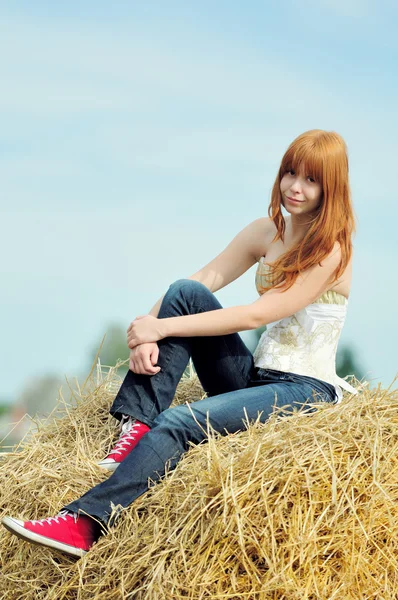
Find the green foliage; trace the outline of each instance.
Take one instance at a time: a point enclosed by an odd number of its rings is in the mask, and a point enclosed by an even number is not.
[[[360,380],[365,376],[361,367],[358,363],[353,350],[352,347],[346,345],[339,349],[337,353],[336,362],[336,371],[338,375],[343,378],[349,375],[355,375],[356,379]]]
[[[3,404],[0,404],[0,418],[5,415],[10,411],[10,405],[7,403]]]
[[[130,351],[127,345],[127,334],[125,329],[119,325],[113,324],[107,328],[104,344],[101,349],[99,357],[102,365],[109,366],[114,366],[118,360],[127,360],[129,357]],[[91,353],[91,365],[98,351],[98,347],[94,347]],[[127,373],[128,367],[126,366],[120,370],[125,370]]]

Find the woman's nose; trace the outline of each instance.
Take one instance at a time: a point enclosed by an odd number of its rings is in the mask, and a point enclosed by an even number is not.
[[[300,180],[297,177],[294,182],[293,182],[291,186],[291,190],[295,192],[299,192],[300,193],[302,188]]]

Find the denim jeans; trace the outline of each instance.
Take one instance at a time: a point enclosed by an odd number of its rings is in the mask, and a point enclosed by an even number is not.
[[[158,365],[162,368],[156,375],[145,375],[128,372],[110,410],[111,414],[120,419],[123,414],[132,416],[152,428],[142,439],[108,479],[91,489],[78,500],[64,507],[70,511],[87,513],[108,524],[111,512],[111,504],[126,507],[148,490],[148,480],[157,481],[164,475],[166,468],[173,469],[189,447],[189,442],[199,443],[206,439],[207,417],[212,428],[223,435],[245,429],[246,415],[250,422],[260,417],[260,422],[265,422],[273,410],[273,405],[282,406],[290,405],[298,407],[305,402],[323,401],[333,403],[336,398],[334,386],[318,379],[280,371],[259,369],[254,367],[253,356],[237,333],[219,336],[187,337],[169,337],[158,342],[159,352]],[[187,279],[182,279],[171,284],[163,299],[157,318],[164,318],[192,314],[221,309],[221,305],[210,290],[199,282]],[[185,405],[168,408],[191,356],[199,379],[208,397]]]

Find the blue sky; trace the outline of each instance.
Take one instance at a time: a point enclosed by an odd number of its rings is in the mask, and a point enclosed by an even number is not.
[[[21,2],[0,4],[1,95],[0,168],[2,187],[2,293],[0,297],[1,343],[1,398],[15,399],[30,379],[51,373],[78,375],[86,368],[91,347],[99,343],[111,322],[127,326],[136,315],[147,313],[173,280],[191,275],[223,249],[239,230],[255,218],[266,215],[272,186],[281,157],[291,140],[306,129],[319,128],[338,131],[348,142],[354,205],[358,221],[354,260],[354,276],[346,324],[340,342],[352,344],[369,379],[389,386],[398,369],[395,357],[398,328],[394,307],[397,294],[397,191],[396,178],[398,81],[396,28],[398,9],[392,1],[343,0],[266,2],[156,2],[111,4],[100,1],[79,3]],[[216,295],[225,307],[255,301],[254,268]]]

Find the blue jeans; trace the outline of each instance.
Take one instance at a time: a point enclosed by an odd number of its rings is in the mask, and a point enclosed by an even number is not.
[[[122,414],[131,415],[152,428],[141,440],[110,477],[87,492],[78,500],[64,507],[73,512],[81,511],[95,517],[107,525],[111,512],[111,504],[126,507],[148,490],[148,480],[157,481],[164,475],[166,468],[173,469],[188,448],[190,442],[197,444],[206,439],[207,417],[212,428],[223,435],[246,429],[243,420],[255,420],[260,414],[260,421],[265,422],[276,404],[280,406],[290,405],[298,407],[305,402],[322,401],[332,403],[336,400],[334,386],[318,379],[280,371],[259,369],[254,366],[253,357],[238,333],[219,336],[195,337],[169,337],[158,342],[159,354],[158,365],[162,369],[155,375],[144,375],[128,372],[110,410],[111,414],[120,419]],[[157,318],[164,318],[192,314],[221,309],[221,305],[213,294],[206,286],[193,280],[181,279],[171,285],[164,297]],[[168,408],[191,356],[199,379],[208,397],[185,405]]]

